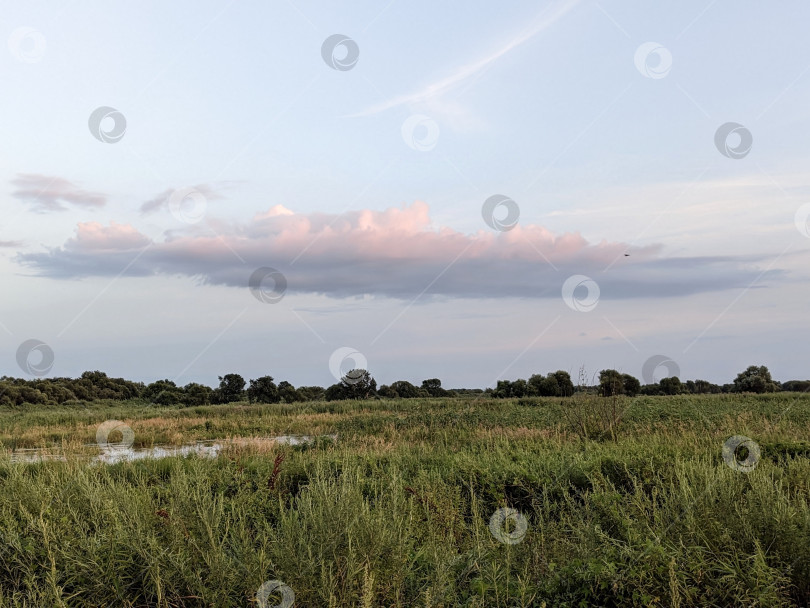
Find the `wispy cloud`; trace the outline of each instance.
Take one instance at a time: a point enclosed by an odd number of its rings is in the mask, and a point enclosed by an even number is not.
[[[106,204],[107,198],[104,194],[83,190],[71,182],[63,178],[38,174],[20,174],[10,182],[18,188],[12,192],[12,196],[30,205],[33,211],[40,212],[65,211],[70,205],[86,208],[101,207]]]
[[[458,87],[480,74],[492,64],[513,50],[555,24],[582,0],[564,0],[560,2],[554,2],[540,14],[532,26],[522,33],[513,38],[496,51],[477,61],[463,66],[447,77],[431,84],[419,91],[398,96],[375,105],[353,115],[354,117],[373,115],[395,107],[427,102],[433,100]]]
[[[174,193],[179,190],[170,188],[157,195],[151,199],[143,203],[140,208],[140,213],[143,215],[155,212],[160,209],[165,209],[169,207],[170,199]],[[186,189],[204,197],[206,201],[222,199],[224,198],[215,188],[207,184],[200,184]]]

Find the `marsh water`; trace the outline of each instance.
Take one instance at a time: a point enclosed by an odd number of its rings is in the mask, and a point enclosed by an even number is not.
[[[201,441],[180,445],[159,445],[135,448],[128,446],[109,445],[101,448],[95,444],[90,444],[85,447],[95,447],[100,453],[88,456],[89,461],[110,464],[147,459],[157,459],[176,456],[186,456],[193,455],[204,458],[216,458],[225,447],[257,442],[293,445],[312,443],[316,437],[305,435],[281,435],[273,437],[243,439],[239,438]],[[54,460],[61,461],[67,460],[67,455],[55,452],[53,448],[25,448],[13,451],[10,455],[11,462],[31,463]],[[335,440],[338,435],[325,435],[325,437]]]

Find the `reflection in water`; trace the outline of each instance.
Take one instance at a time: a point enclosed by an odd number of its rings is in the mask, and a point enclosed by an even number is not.
[[[222,449],[231,445],[249,445],[253,443],[264,443],[269,442],[281,444],[298,445],[313,442],[315,437],[304,435],[284,435],[280,436],[260,438],[199,441],[195,443],[178,446],[162,445],[140,448],[108,446],[100,449],[100,454],[88,458],[93,462],[100,462],[108,464],[146,459],[157,459],[175,456],[183,456],[194,455],[204,458],[216,458]],[[50,448],[27,448],[14,451],[10,455],[11,462],[24,462],[31,463],[51,460],[62,461],[68,460],[64,454],[54,454]],[[337,440],[337,434],[323,436],[333,440]]]

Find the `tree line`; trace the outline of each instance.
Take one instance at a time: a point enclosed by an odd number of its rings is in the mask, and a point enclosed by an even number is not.
[[[751,392],[762,393],[781,391],[810,392],[810,380],[793,380],[781,383],[773,380],[767,366],[751,366],[737,375],[733,383],[719,385],[703,380],[682,381],[677,377],[662,378],[659,382],[644,385],[634,376],[612,369],[600,370],[596,383],[587,383],[582,372],[576,386],[568,372],[561,370],[544,375],[536,374],[527,379],[499,380],[494,388],[480,389],[444,389],[439,378],[426,379],[418,386],[402,379],[379,387],[368,370],[351,370],[337,383],[325,388],[318,386],[295,387],[288,381],[275,382],[274,377],[268,375],[247,381],[239,374],[231,373],[218,377],[219,384],[215,387],[192,382],[181,387],[168,378],[147,384],[109,377],[102,371],[87,371],[77,378],[41,378],[30,380],[6,376],[0,377],[0,406],[31,404],[54,405],[70,402],[89,402],[101,400],[126,400],[139,399],[153,404],[194,406],[245,401],[256,403],[289,403],[309,401],[331,401],[351,399],[452,397],[467,394],[475,394],[495,398],[548,397],[568,397],[577,392],[587,392],[609,397],[619,395],[631,396]]]

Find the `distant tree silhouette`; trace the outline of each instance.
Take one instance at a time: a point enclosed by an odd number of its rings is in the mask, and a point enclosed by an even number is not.
[[[570,375],[567,371],[559,370],[549,375],[556,379],[559,391],[558,396],[566,397],[574,395],[574,385]]]
[[[306,401],[317,401],[324,400],[325,396],[325,388],[318,386],[304,386],[297,389],[299,393],[304,399]]]
[[[420,396],[420,392],[418,388],[408,381],[401,380],[392,383],[390,387],[392,389],[402,398],[415,398]],[[439,384],[439,388],[441,388],[440,383]]]
[[[278,386],[278,394],[282,402],[291,403],[305,401],[305,399],[295,388],[292,384],[287,381],[281,381]]]
[[[198,383],[188,383],[183,390],[183,401],[186,405],[193,406],[198,406],[210,404],[211,402],[213,390],[209,387]]]
[[[429,379],[423,380],[421,387],[422,389],[426,390],[431,397],[442,397],[447,395],[447,391],[441,387],[441,380],[437,378]]]
[[[166,405],[172,405],[180,402],[183,395],[183,389],[177,386],[175,382],[168,379],[153,382],[146,386],[141,393],[141,398],[157,404]]]
[[[242,400],[244,397],[245,380],[240,374],[231,373],[219,377],[220,384],[215,393],[217,397],[217,402],[222,403],[229,403]]]
[[[606,369],[599,372],[599,394],[605,397],[609,397],[624,394],[624,379],[622,374],[616,370],[612,369]]]
[[[660,392],[665,395],[676,395],[683,392],[683,386],[680,379],[676,376],[662,378],[659,382]]]
[[[771,375],[767,367],[763,366],[749,366],[746,370],[738,374],[734,382],[734,388],[735,392],[750,392],[757,393],[774,392],[780,387],[772,380]]]
[[[622,374],[622,380],[624,393],[628,396],[632,397],[638,395],[641,388],[640,381],[636,378],[631,375],[627,374]]]
[[[382,385],[378,388],[377,395],[383,398],[393,399],[400,398],[399,394],[391,386],[387,385]]]
[[[810,380],[794,380],[790,381],[783,382],[781,386],[782,390],[786,391],[809,392],[810,390]]]
[[[263,376],[256,379],[251,379],[247,391],[247,395],[250,402],[265,403],[276,403],[280,401],[279,389],[276,385],[272,376]]]
[[[359,369],[353,369],[346,373],[338,384],[334,384],[326,389],[326,399],[329,401],[351,399],[367,399],[377,394],[377,386],[376,381],[367,370]]]

